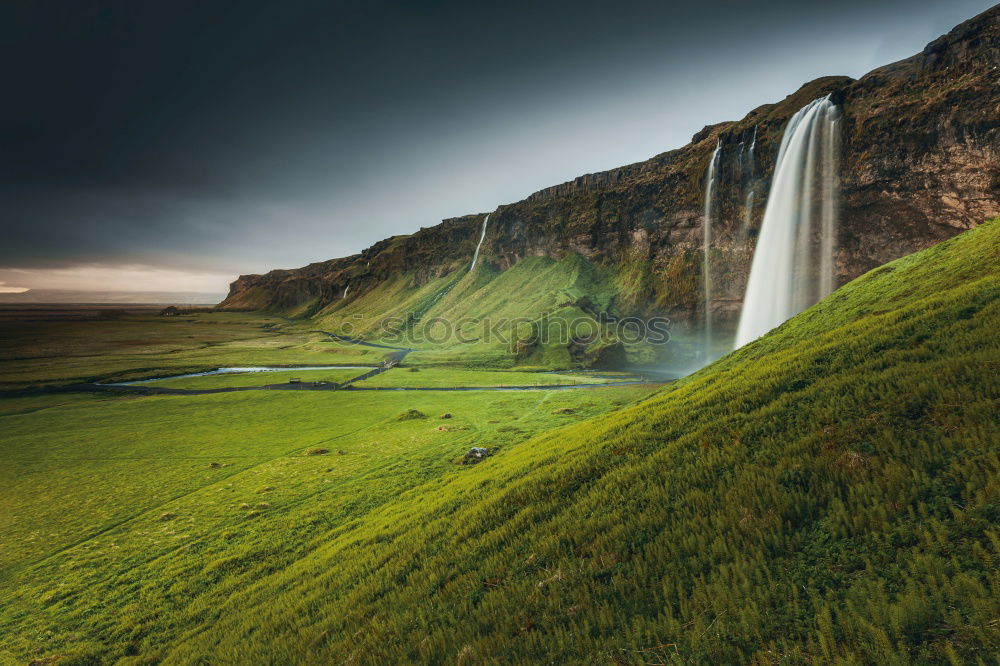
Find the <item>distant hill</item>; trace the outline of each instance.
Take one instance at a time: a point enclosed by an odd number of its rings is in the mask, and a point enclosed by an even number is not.
[[[200,305],[219,303],[226,295],[218,293],[139,291],[89,291],[32,289],[21,293],[0,293],[0,304],[30,304],[34,303],[63,304],[151,304]]]

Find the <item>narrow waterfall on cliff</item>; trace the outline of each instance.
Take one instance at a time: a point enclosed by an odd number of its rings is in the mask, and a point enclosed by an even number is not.
[[[720,158],[721,142],[718,142],[710,160],[706,175],[706,183],[704,207],[703,236],[703,276],[704,298],[704,331],[703,358],[707,360],[711,355],[712,321],[711,307],[712,287],[710,256],[710,249],[712,241],[712,230],[713,214],[715,210],[715,194],[717,182],[718,167]]]
[[[343,299],[346,298],[350,285],[349,283],[347,286],[346,286],[341,298]]]
[[[827,96],[813,101],[801,109],[789,120],[780,146],[760,233],[754,254],[736,339],[737,348],[761,336],[830,293],[834,286],[834,257],[837,227],[838,167],[840,112]]]
[[[755,190],[750,190],[747,194],[744,204],[744,216],[740,231],[740,240],[744,240],[748,237],[750,226],[752,222],[752,217],[755,195]]]
[[[757,127],[755,125],[749,143],[749,148],[744,152],[743,146],[746,141],[741,141],[741,151],[738,169],[741,189],[744,194],[744,203],[743,214],[736,238],[737,242],[743,242],[748,238],[751,224],[755,200],[755,184],[754,180],[755,172],[754,154],[756,149]]]
[[[475,266],[477,262],[481,246],[484,240],[488,222],[489,218],[491,214],[487,214],[484,219],[481,232],[481,235],[475,250],[472,262],[469,270],[471,271]]]

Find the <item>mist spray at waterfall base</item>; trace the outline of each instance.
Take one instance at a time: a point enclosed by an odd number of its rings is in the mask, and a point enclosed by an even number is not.
[[[827,96],[813,101],[800,110],[790,119],[783,136],[751,269],[736,338],[736,348],[756,339],[829,294],[834,288],[834,258],[836,243],[839,190],[838,171],[840,136],[840,112]]]

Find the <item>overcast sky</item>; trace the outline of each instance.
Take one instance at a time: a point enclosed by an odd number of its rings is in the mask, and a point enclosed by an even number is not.
[[[292,267],[356,252],[388,235],[408,233],[456,215],[485,212],[581,174],[634,162],[682,145],[705,124],[740,118],[759,104],[779,100],[807,81],[822,75],[857,75],[920,51],[927,42],[993,4],[983,0],[842,0],[838,2],[614,1],[509,2],[364,0],[5,0],[0,7],[0,30],[6,67],[0,157],[0,290],[11,287],[223,291],[236,274]]]

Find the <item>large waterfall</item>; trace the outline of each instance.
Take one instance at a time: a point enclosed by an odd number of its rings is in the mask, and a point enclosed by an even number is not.
[[[471,271],[475,266],[477,262],[480,251],[481,246],[484,240],[488,221],[491,214],[487,214],[484,219],[481,232],[481,236],[475,250],[472,262],[469,270]]]
[[[790,120],[782,138],[758,241],[756,247],[736,338],[737,348],[761,336],[830,293],[834,286],[834,258],[837,227],[838,163],[840,112],[827,96],[813,101],[797,112]]]
[[[707,359],[711,358],[712,326],[711,302],[712,296],[712,281],[710,259],[710,251],[712,240],[712,230],[713,214],[715,210],[715,194],[720,156],[721,143],[717,143],[708,166],[706,176],[706,185],[704,205],[703,238],[703,278],[704,300],[704,331],[703,358]]]

